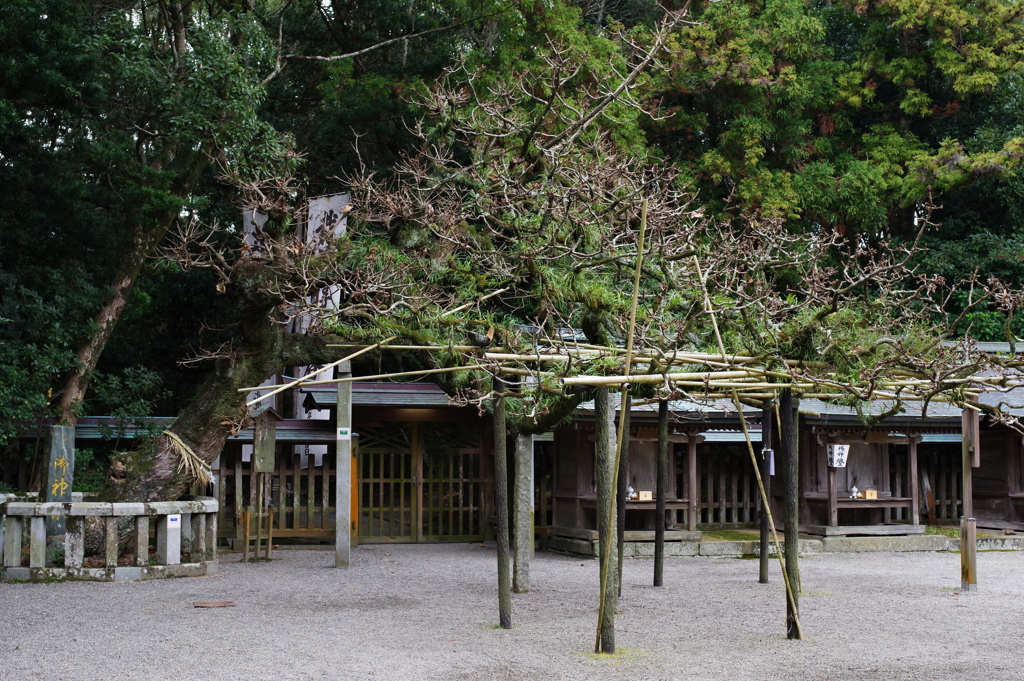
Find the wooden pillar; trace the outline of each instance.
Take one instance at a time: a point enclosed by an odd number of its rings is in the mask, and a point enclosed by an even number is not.
[[[351,464],[352,448],[352,382],[337,383],[337,432],[336,449],[335,524],[336,528],[335,545],[335,567],[349,567],[351,562],[351,536],[353,521],[351,513],[352,468]],[[338,366],[338,378],[351,378],[351,366],[348,361]]]
[[[533,507],[534,503],[533,487],[533,436],[529,434],[518,434],[515,441],[514,499],[513,557],[514,561],[513,574],[513,592],[518,593],[527,593],[530,588],[530,558],[533,550],[534,536]]]
[[[496,517],[496,528],[499,618],[499,626],[504,629],[510,629],[512,625],[510,558],[509,540],[508,487],[507,464],[507,429],[504,397],[500,396],[504,389],[504,384],[500,379],[494,378],[494,391],[499,395],[495,398],[493,411],[494,429],[494,490]]]
[[[792,602],[787,598],[787,637],[791,639],[800,638],[797,622],[799,607],[800,581],[798,556],[799,548],[799,489],[798,485],[799,473],[798,429],[798,401],[793,398],[791,390],[782,390],[780,395],[781,475],[785,532],[785,544],[784,549],[786,570],[792,589]]]
[[[909,437],[908,448],[908,485],[910,489],[911,502],[911,523],[914,525],[920,525],[920,503],[918,473],[918,452],[917,447],[921,437],[917,435]]]
[[[699,483],[697,467],[697,452],[698,436],[690,433],[687,437],[688,494],[687,529],[692,532],[697,531],[697,524],[699,493]]]
[[[980,465],[979,426],[979,414],[966,408],[962,414],[962,502],[963,518],[973,517],[973,473],[972,469]]]
[[[961,518],[961,555],[962,589],[966,591],[977,590],[976,550],[976,522],[973,516],[973,468],[980,465],[979,416],[977,412],[965,409],[962,414],[962,496],[963,514]]]
[[[668,484],[668,400],[659,400],[657,456],[656,506],[654,565],[653,586],[658,587],[663,585],[664,552],[666,516],[666,491]]]
[[[601,607],[600,652],[615,653],[615,639],[614,620],[617,601],[617,587],[615,583],[616,551],[615,533],[614,496],[613,480],[615,469],[615,448],[616,442],[614,418],[615,410],[611,407],[608,387],[596,388],[595,401],[595,463],[597,478],[597,518],[599,535],[600,563],[600,577],[604,586]]]
[[[961,518],[961,590],[966,591],[977,591],[977,565],[976,522],[975,518]]]
[[[762,437],[762,451],[759,463],[761,477],[765,492],[765,498],[770,506],[771,494],[771,457],[773,456],[772,439],[774,417],[771,399],[765,399],[762,404],[762,417],[761,421]],[[759,583],[765,584],[769,583],[769,535],[768,510],[764,501],[762,501],[759,520],[760,525],[759,548]]]
[[[829,525],[832,527],[838,527],[838,507],[837,474],[836,468],[832,466],[828,466],[827,476],[828,484],[828,501]]]

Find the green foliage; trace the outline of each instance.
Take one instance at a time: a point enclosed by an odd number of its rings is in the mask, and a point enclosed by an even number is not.
[[[99,492],[103,489],[107,475],[106,471],[109,464],[106,457],[97,455],[94,449],[88,448],[78,448],[75,453],[75,464],[74,487],[75,492],[94,493]]]
[[[1017,138],[990,139],[983,145],[964,146],[964,138],[936,136],[932,130],[980,101],[1024,66],[1020,1],[994,0],[979,4],[951,0],[926,6],[911,2],[813,4],[796,0],[774,0],[762,2],[709,3],[694,11],[700,23],[680,31],[673,73],[660,83],[669,119],[651,128],[651,139],[674,157],[718,214],[788,219],[814,228],[875,234],[905,234],[913,229],[912,213],[904,209],[927,197],[929,191],[944,192],[976,182],[981,177],[1012,172],[1020,163],[1022,142]]]

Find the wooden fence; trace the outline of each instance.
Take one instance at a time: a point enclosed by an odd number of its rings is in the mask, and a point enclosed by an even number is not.
[[[321,458],[321,465],[317,466],[315,454],[293,453],[293,446],[278,446],[275,470],[266,476],[266,488],[263,495],[267,508],[273,507],[275,512],[274,536],[278,538],[304,538],[334,541],[336,465],[333,447]],[[251,473],[251,462],[242,461],[241,445],[229,445],[222,454],[218,474],[217,496],[222,510],[220,536],[240,539],[243,533],[240,521],[244,507],[255,507],[258,490]]]

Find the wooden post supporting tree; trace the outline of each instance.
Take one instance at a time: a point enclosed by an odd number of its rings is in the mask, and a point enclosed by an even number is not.
[[[335,510],[335,541],[336,547],[335,566],[348,568],[351,562],[351,534],[354,520],[351,516],[352,461],[352,382],[339,382],[337,389],[337,414]],[[338,366],[338,379],[351,378],[351,365],[346,361]],[[324,499],[324,512],[328,504]],[[310,489],[310,497],[314,492]]]
[[[517,593],[527,593],[530,588],[530,560],[534,542],[533,498],[533,435],[520,433],[515,437],[514,498],[513,508],[514,514],[513,551],[514,560],[513,583],[513,591]]]
[[[601,594],[603,599],[600,605],[599,652],[615,653],[615,640],[614,619],[617,600],[617,587],[615,583],[615,566],[616,540],[613,495],[614,488],[616,439],[615,435],[614,412],[610,403],[609,389],[602,386],[595,391],[595,464],[597,476],[597,513],[599,537]]]
[[[663,399],[659,401],[658,424],[657,461],[655,536],[654,567],[653,586],[658,587],[663,585],[664,552],[666,522],[665,518],[666,492],[668,480],[668,452],[669,448],[668,435],[668,400]]]
[[[973,468],[980,466],[980,417],[978,412],[966,408],[962,413],[962,489],[961,546],[961,583],[963,591],[973,591],[977,590],[976,539],[976,521],[973,516]]]
[[[498,586],[499,626],[504,629],[510,629],[512,625],[511,616],[511,588],[509,536],[507,456],[507,425],[505,399],[502,395],[504,388],[503,382],[496,378],[493,383],[495,395],[493,410],[494,432],[494,487],[496,518],[496,530]]]
[[[766,496],[770,503],[771,496],[770,473],[772,450],[773,403],[771,399],[765,399],[762,403],[762,418],[761,422],[762,434],[762,454],[759,465]],[[765,584],[769,583],[769,533],[768,510],[762,500],[759,517],[760,528],[759,547],[759,583]]]
[[[781,391],[779,399],[781,452],[781,469],[785,539],[784,547],[786,571],[791,585],[791,598],[787,599],[787,638],[800,640],[801,636],[798,624],[799,596],[801,591],[798,556],[799,552],[799,525],[798,486],[799,456],[796,424],[798,401],[793,398],[791,389]]]
[[[622,583],[626,505],[628,494],[627,490],[629,483],[627,474],[629,463],[629,440],[631,409],[631,397],[627,394],[623,402],[622,408],[624,412],[621,417],[624,431],[619,451],[618,478],[616,501],[617,527],[617,567],[616,571],[617,581],[617,593],[620,598],[622,594]]]

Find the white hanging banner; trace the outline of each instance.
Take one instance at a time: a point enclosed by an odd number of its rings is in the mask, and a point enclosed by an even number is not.
[[[828,466],[833,467],[846,467],[846,465],[849,453],[850,445],[846,444],[828,444],[827,449]]]

